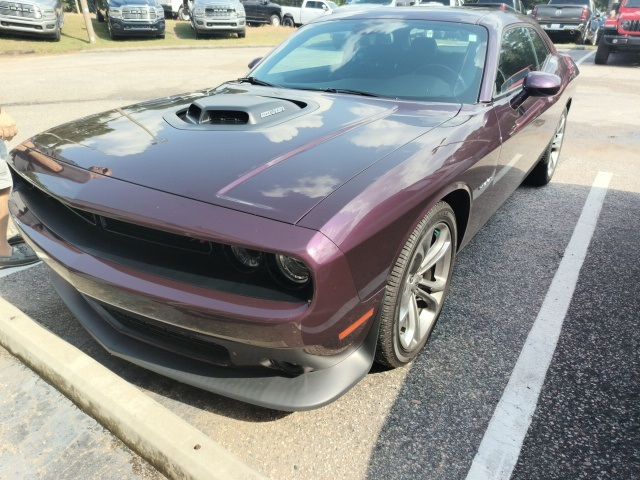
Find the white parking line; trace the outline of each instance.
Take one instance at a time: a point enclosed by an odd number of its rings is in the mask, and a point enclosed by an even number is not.
[[[596,54],[596,52],[597,51],[593,50],[580,58],[577,62],[576,60],[576,65],[580,65],[587,60],[587,59]]]
[[[566,314],[596,225],[612,174],[607,172],[599,172],[595,178],[581,214],[535,321],[530,331],[501,398],[490,421],[466,478],[470,480],[508,480],[517,462],[524,439],[530,425],[544,381],[547,371],[552,359]]]

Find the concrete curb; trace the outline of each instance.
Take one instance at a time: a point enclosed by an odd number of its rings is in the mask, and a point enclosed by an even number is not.
[[[108,429],[127,445],[168,477],[177,479],[250,480],[265,478],[232,455],[204,434],[156,402],[136,388],[76,348],[50,332],[5,300],[0,298],[0,344]]]

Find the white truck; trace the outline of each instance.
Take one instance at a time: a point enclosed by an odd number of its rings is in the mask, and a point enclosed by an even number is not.
[[[339,7],[332,0],[275,0],[282,8],[282,25],[291,27],[303,25],[320,16],[332,13]]]
[[[184,0],[159,0],[160,5],[162,6],[165,12],[165,16],[169,18],[184,20],[188,21],[190,19],[189,14],[189,8],[184,6]]]

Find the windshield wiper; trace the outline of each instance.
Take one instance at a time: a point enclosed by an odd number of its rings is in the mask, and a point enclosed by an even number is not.
[[[354,90],[350,89],[332,88],[326,88],[321,90],[328,93],[340,93],[357,95],[371,97],[379,97],[379,95],[364,91]]]
[[[276,85],[260,80],[253,76],[248,76],[250,77],[242,77],[237,79],[236,82],[245,83],[249,83],[253,85],[272,87],[276,86]]]

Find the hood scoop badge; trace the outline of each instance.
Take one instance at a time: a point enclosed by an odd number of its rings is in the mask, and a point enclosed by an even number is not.
[[[211,130],[230,130],[254,128],[280,123],[306,112],[309,108],[308,104],[300,101],[247,94],[215,94],[196,100],[186,108],[179,109],[173,113],[167,114],[164,118],[173,126],[180,129]]]

